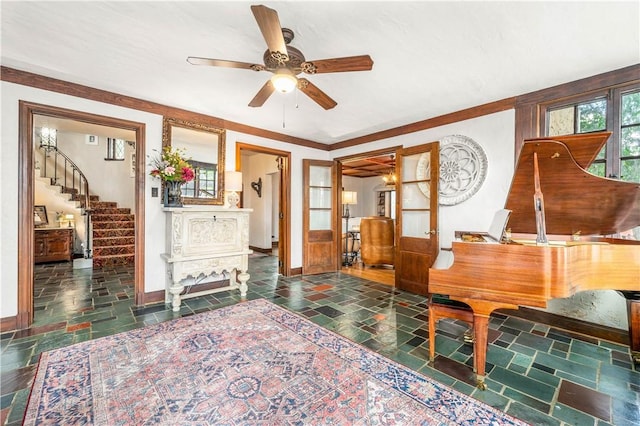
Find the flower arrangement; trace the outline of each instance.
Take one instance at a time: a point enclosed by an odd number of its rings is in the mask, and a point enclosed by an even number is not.
[[[184,183],[193,180],[195,176],[192,166],[188,163],[187,159],[183,158],[184,152],[182,149],[178,149],[172,150],[170,146],[165,146],[158,157],[151,159],[150,165],[152,168],[150,175],[158,178],[166,182],[179,182]]]

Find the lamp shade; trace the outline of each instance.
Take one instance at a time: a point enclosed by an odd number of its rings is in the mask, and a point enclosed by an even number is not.
[[[357,204],[357,192],[353,191],[343,191],[342,194],[342,203],[345,204]]]
[[[225,190],[230,191],[242,191],[242,173],[238,171],[225,171]]]
[[[275,73],[271,78],[271,82],[276,90],[283,93],[287,93],[293,91],[297,86],[297,79],[289,69],[285,68],[277,69]]]

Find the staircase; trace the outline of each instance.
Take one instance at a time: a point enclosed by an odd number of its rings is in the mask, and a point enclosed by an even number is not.
[[[86,226],[80,226],[84,238],[85,257],[92,257],[93,267],[133,265],[135,261],[135,227],[134,216],[129,208],[118,208],[117,202],[100,201],[99,196],[89,195],[89,185],[83,173],[70,158],[57,148],[57,144],[45,144],[41,141],[38,158],[36,162],[42,165],[42,170],[36,165],[38,181],[48,181],[47,186],[66,200],[70,204],[61,210],[67,210],[72,207],[81,211],[81,215],[86,218]],[[92,241],[85,237],[91,235]],[[81,230],[76,226],[76,231]]]
[[[93,238],[93,267],[99,267],[112,266],[133,265],[135,260],[135,234],[134,217],[129,208],[118,208],[117,203],[105,201],[91,201],[92,234]]]

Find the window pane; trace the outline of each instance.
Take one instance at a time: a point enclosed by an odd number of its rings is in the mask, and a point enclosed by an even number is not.
[[[606,100],[602,99],[593,102],[577,105],[578,123],[578,128],[576,133],[582,133],[605,130],[606,128]]]
[[[430,212],[417,212],[411,211],[402,213],[402,237],[426,238],[430,238],[429,230],[430,224]]]
[[[309,213],[309,217],[310,221],[309,226],[309,230],[331,230],[331,210],[311,210]]]
[[[636,124],[640,124],[640,92],[635,92],[622,95],[622,103],[621,122],[622,126]]]
[[[402,172],[401,181],[429,180],[430,176],[430,153],[420,153],[402,157]]]
[[[311,186],[322,186],[327,187],[331,185],[331,167],[321,166],[310,166],[309,171],[310,180],[309,182]]]
[[[330,188],[313,188],[313,187],[309,189],[309,198],[310,208],[324,208],[331,209],[331,197],[332,193]]]
[[[194,197],[194,192],[195,180],[191,180],[193,181],[188,182],[183,185],[182,186],[181,190],[182,196],[187,197]]]
[[[622,172],[621,179],[622,180],[630,182],[640,182],[640,159],[631,159],[627,160],[621,160],[621,168]]]
[[[552,136],[574,134],[574,106],[553,110],[549,112],[549,125],[548,136]]]
[[[593,163],[588,169],[589,172],[595,175],[604,177],[605,175],[605,163]]]
[[[429,182],[420,182],[418,183],[402,184],[402,192],[401,209],[430,209],[430,199],[424,194],[419,185],[422,184],[426,193],[429,193]]]
[[[640,125],[628,127],[621,129],[621,157],[640,156]]]

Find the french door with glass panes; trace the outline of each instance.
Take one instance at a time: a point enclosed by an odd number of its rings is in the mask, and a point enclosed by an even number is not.
[[[416,294],[427,295],[428,276],[429,268],[434,262],[438,252],[438,191],[439,169],[439,142],[433,142],[428,144],[397,150],[396,155],[396,172],[398,176],[396,202],[396,232],[395,277],[396,287]]]
[[[338,247],[340,234],[340,228],[338,212],[338,200],[337,196],[339,185],[336,162],[304,159],[303,164],[303,189],[304,193],[303,202],[303,274],[313,274],[336,271],[339,267],[339,251]]]

